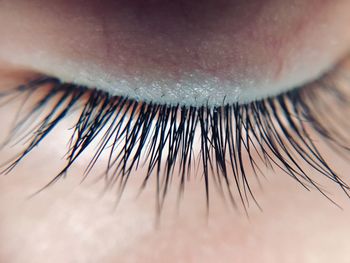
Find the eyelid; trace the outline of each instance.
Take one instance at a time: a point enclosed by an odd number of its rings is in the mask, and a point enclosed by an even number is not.
[[[200,73],[184,75],[175,79],[173,76],[167,77],[164,73],[156,74],[151,77],[145,77],[141,74],[133,77],[127,76],[120,78],[120,74],[109,74],[92,64],[83,66],[81,63],[63,61],[50,58],[50,63],[41,59],[41,63],[35,63],[35,69],[42,73],[51,75],[57,77],[65,82],[96,88],[105,91],[114,96],[122,96],[141,101],[151,103],[173,105],[196,106],[217,106],[236,103],[248,103],[255,100],[259,100],[268,97],[277,95],[289,90],[312,83],[317,80],[337,66],[336,64],[326,64],[326,67],[321,69],[313,67],[314,73],[305,77],[293,77],[284,83],[272,81],[271,79],[266,79],[258,82],[253,79],[223,80],[217,77],[209,77]],[[46,64],[59,65],[59,67],[51,70]],[[308,66],[304,65],[303,68]]]
[[[274,96],[295,88],[305,86],[320,79],[325,74],[327,74],[334,69],[337,65],[332,65],[314,74],[307,77],[301,77],[301,80],[295,80],[299,78],[285,79],[286,83],[277,82],[267,79],[258,81],[251,79],[228,80],[224,80],[199,73],[194,73],[182,76],[178,78],[168,77],[163,74],[157,76],[143,78],[142,75],[131,77],[126,76],[122,78],[111,75],[92,67],[88,70],[80,69],[78,73],[72,69],[82,67],[78,64],[73,67],[71,62],[68,66],[63,67],[59,74],[53,75],[65,82],[77,84],[99,89],[105,91],[114,96],[121,96],[130,98],[138,101],[166,105],[179,106],[191,106],[196,107],[207,106],[211,107],[237,103],[242,104]],[[74,76],[70,73],[74,71]]]
[[[189,75],[184,79],[168,79],[163,74],[152,78],[145,78],[138,76],[133,78],[125,77],[124,79],[116,78],[114,76],[102,71],[92,65],[85,71],[81,64],[75,64],[71,62],[68,65],[63,62],[57,61],[54,65],[65,64],[59,68],[61,73],[53,76],[58,77],[64,82],[95,88],[105,91],[114,96],[122,96],[144,102],[168,105],[192,106],[196,107],[205,106],[217,106],[237,103],[242,104],[257,100],[275,96],[289,90],[299,87],[305,86],[321,79],[323,75],[331,72],[346,60],[347,60],[349,55],[347,55],[337,64],[326,68],[315,75],[310,75],[306,81],[297,82],[294,80],[290,80],[292,84],[281,86],[267,80],[264,82],[257,82],[252,79],[245,81],[249,82],[249,87],[234,86],[231,81],[224,81],[214,77],[209,80],[207,76],[201,77],[194,74]],[[80,69],[77,74],[76,68]]]
[[[56,20],[57,16],[50,16],[50,8],[46,8],[39,12],[29,3],[24,14],[19,12],[20,22],[12,20],[15,5],[8,1],[0,11],[0,22],[9,26],[0,28],[1,39],[0,44],[0,58],[45,74],[57,77],[65,81],[99,88],[112,94],[160,104],[196,106],[205,105],[221,105],[225,103],[244,103],[274,95],[314,80],[331,68],[349,48],[350,36],[344,28],[349,17],[347,9],[349,2],[343,1],[337,5],[318,5],[312,20],[306,19],[308,23],[294,28],[291,22],[287,37],[276,33],[276,28],[269,32],[271,24],[276,25],[264,12],[268,14],[274,10],[271,6],[264,8],[260,17],[263,27],[253,23],[243,28],[247,31],[238,31],[226,46],[232,46],[234,53],[229,55],[231,49],[221,49],[222,41],[221,28],[217,26],[209,38],[200,39],[199,43],[204,47],[197,60],[191,58],[197,52],[186,52],[186,46],[181,44],[192,39],[178,39],[175,46],[168,55],[162,48],[162,44],[169,44],[172,38],[157,40],[156,35],[145,32],[137,34],[129,28],[130,16],[114,16],[116,20],[108,21],[103,26],[89,8],[83,7],[84,13],[76,17],[77,8],[73,5],[71,9],[67,8],[62,13],[62,20]],[[172,64],[178,61],[193,61],[200,66],[193,71],[175,72],[166,68],[165,64]],[[314,10],[307,3],[301,2],[301,7],[293,7],[291,14],[296,17],[288,18],[293,22],[295,18],[309,18],[308,10]],[[75,23],[65,28],[63,21],[70,21],[74,18]],[[213,64],[226,65],[213,73]],[[230,73],[222,77],[219,71],[225,68]],[[185,63],[180,63],[177,71],[182,70]],[[30,41],[25,37],[28,32],[32,33]],[[24,29],[23,24],[30,26],[31,31]],[[230,57],[230,63],[223,63],[226,57]],[[283,13],[278,18],[283,25]],[[135,24],[134,29],[141,29],[140,25]],[[277,5],[282,10],[283,2]],[[58,5],[56,11],[63,9]],[[303,6],[309,7],[301,12]],[[221,57],[215,56],[221,53]]]

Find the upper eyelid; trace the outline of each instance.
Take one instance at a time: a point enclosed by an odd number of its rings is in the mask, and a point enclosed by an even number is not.
[[[232,78],[228,81],[222,80],[214,74],[209,76],[199,71],[186,73],[179,77],[168,76],[165,72],[152,72],[153,76],[146,76],[148,69],[154,69],[157,64],[146,64],[156,57],[163,57],[164,63],[169,59],[169,64],[184,59],[174,55],[185,53],[180,51],[183,46],[178,45],[179,52],[171,52],[173,59],[159,54],[161,50],[157,49],[163,42],[155,46],[149,57],[145,56],[146,70],[135,69],[135,73],[130,77],[119,71],[117,64],[121,61],[127,65],[131,65],[133,59],[132,54],[139,51],[138,55],[146,53],[147,49],[140,42],[140,48],[132,48],[132,41],[126,45],[125,52],[129,49],[129,54],[119,54],[123,49],[117,44],[121,42],[117,35],[123,33],[125,38],[137,41],[137,35],[127,34],[127,29],[112,23],[107,25],[104,31],[110,36],[110,43],[104,43],[101,36],[97,36],[89,31],[93,24],[98,22],[84,24],[83,30],[75,32],[73,25],[66,31],[71,33],[60,37],[55,32],[64,26],[55,20],[47,20],[48,25],[54,24],[53,28],[37,28],[39,22],[48,17],[47,9],[40,11],[36,10],[35,15],[31,17],[30,4],[28,4],[29,11],[21,16],[22,23],[8,23],[9,32],[3,30],[3,38],[14,47],[14,51],[7,51],[1,47],[2,41],[0,41],[0,52],[18,54],[11,62],[26,66],[36,71],[55,76],[65,81],[83,85],[98,87],[115,95],[120,95],[156,103],[179,104],[198,106],[203,105],[219,105],[225,103],[247,102],[283,92],[315,79],[328,70],[342,55],[329,55],[329,62],[315,63],[316,59],[322,55],[329,54],[332,47],[337,46],[342,50],[347,34],[341,34],[330,25],[335,21],[324,13],[328,9],[334,9],[335,15],[340,10],[346,10],[340,6],[327,7],[317,6],[319,12],[314,14],[313,20],[321,17],[323,22],[311,28],[313,36],[318,29],[327,34],[327,38],[319,39],[320,47],[310,40],[310,46],[303,52],[304,41],[297,41],[299,37],[293,36],[285,43],[295,43],[297,48],[290,46],[288,50],[297,50],[288,56],[278,53],[284,49],[282,44],[278,45],[279,39],[274,39],[273,32],[267,36],[256,41],[257,45],[244,50],[239,49],[254,42],[249,39],[243,38],[244,34],[231,44],[240,51],[234,56],[233,64],[239,64],[240,60],[249,65],[245,68],[239,67],[233,69]],[[37,23],[31,30],[34,37],[28,42],[19,36],[23,29],[20,25],[24,23],[29,25],[32,20]],[[277,72],[288,72],[294,69],[300,73],[292,76],[279,83],[273,75]],[[264,72],[270,60],[277,59],[281,61],[270,73]],[[33,43],[33,50],[28,51],[16,46],[18,43]],[[60,52],[65,49],[68,53],[60,58],[54,47],[46,51],[48,45],[57,45]],[[75,8],[68,9],[61,15],[70,17],[74,17]],[[74,25],[81,21],[89,21],[88,15],[81,15]],[[138,40],[146,42],[146,46],[153,46],[148,41],[156,38],[150,34],[150,38]],[[107,45],[111,50],[108,57],[101,55]],[[205,50],[198,55],[205,64],[210,64],[203,56]],[[8,9],[1,18],[6,19],[13,9]],[[288,58],[300,63],[293,66],[289,65]],[[245,76],[242,72],[249,71],[253,68],[257,68]],[[313,63],[307,65],[302,62],[304,58],[308,61]],[[39,33],[48,31],[52,33],[41,35]],[[74,56],[81,56],[81,60],[75,60]],[[293,14],[297,16],[298,12],[293,9]],[[112,34],[115,27],[118,34]],[[35,49],[40,50],[39,54],[35,54]],[[215,40],[214,34],[212,42],[218,44]],[[212,64],[221,62],[220,58]],[[310,73],[304,73],[309,70],[314,70]],[[264,42],[269,44],[264,48]],[[254,78],[260,74],[260,79]],[[244,54],[243,59],[238,56]],[[206,41],[202,39],[199,44]],[[253,54],[256,49],[260,51]],[[5,5],[2,10],[7,10]],[[55,7],[60,11],[60,6]],[[308,24],[313,24],[311,19]],[[221,28],[215,28],[217,32]],[[340,13],[339,17],[344,20]]]

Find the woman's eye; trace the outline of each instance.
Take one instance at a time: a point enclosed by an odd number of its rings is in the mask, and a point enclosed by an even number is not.
[[[0,20],[7,27],[1,27],[0,58],[22,67],[57,77],[65,81],[99,88],[113,95],[129,97],[137,100],[163,104],[194,106],[218,106],[226,103],[249,102],[286,91],[311,81],[319,77],[337,63],[348,50],[350,39],[347,29],[350,19],[348,12],[350,4],[347,0],[337,1],[337,5],[330,1],[297,1],[293,2],[271,1],[261,3],[257,1],[105,1],[101,4],[94,1],[54,1],[50,6],[42,5],[40,1],[21,2],[17,1],[5,1],[1,3]]]
[[[349,204],[350,101],[350,0],[166,0],[1,0],[0,8],[0,262],[247,262],[347,262],[349,252]]]
[[[245,207],[251,199],[258,203],[250,186],[253,175],[262,176],[261,167],[275,168],[293,178],[307,189],[315,188],[328,198],[327,194],[318,184],[317,177],[310,176],[308,170],[337,184],[348,194],[349,186],[324,158],[314,141],[314,134],[340,151],[347,151],[348,136],[342,123],[334,121],[340,112],[348,110],[348,97],[344,83],[347,77],[339,73],[348,70],[348,58],[344,59],[350,44],[350,35],[347,31],[350,3],[346,1],[313,3],[301,1],[293,3],[270,1],[264,4],[254,1],[245,2],[215,1],[110,1],[103,5],[94,1],[80,2],[57,1],[48,7],[37,8],[38,2],[4,2],[0,4],[0,22],[9,26],[0,28],[0,58],[13,66],[35,72],[36,77],[13,90],[3,93],[4,100],[24,100],[19,117],[7,144],[18,140],[26,142],[25,147],[5,169],[6,173],[11,171],[39,145],[63,119],[72,114],[76,117],[66,158],[67,163],[47,185],[65,176],[87,148],[94,146],[94,153],[86,164],[85,176],[89,175],[101,157],[106,155],[108,160],[103,175],[108,187],[118,186],[119,194],[123,192],[130,177],[142,166],[144,172],[143,189],[153,177],[157,179],[157,209],[161,209],[174,177],[179,176],[180,193],[184,191],[186,182],[199,164],[208,206],[211,183],[228,197],[235,206],[240,202]]]

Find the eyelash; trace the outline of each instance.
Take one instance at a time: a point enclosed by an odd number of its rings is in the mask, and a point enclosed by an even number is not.
[[[118,184],[118,199],[120,199],[132,172],[138,169],[142,160],[147,167],[141,190],[145,188],[150,178],[156,176],[157,192],[157,210],[161,211],[176,170],[180,177],[179,196],[183,195],[186,181],[192,172],[197,161],[193,147],[199,134],[200,151],[198,156],[203,172],[207,208],[209,205],[209,190],[211,181],[222,195],[228,197],[234,206],[238,206],[235,190],[245,210],[251,199],[259,206],[250,187],[248,169],[253,173],[258,181],[262,173],[257,158],[268,168],[278,167],[307,189],[315,188],[334,203],[321,187],[302,167],[306,165],[317,173],[337,183],[348,196],[350,188],[336,173],[325,160],[310,135],[310,129],[314,132],[331,147],[347,154],[350,150],[345,146],[348,139],[344,133],[348,128],[341,118],[339,108],[349,107],[348,98],[331,73],[310,86],[298,88],[275,97],[240,105],[236,104],[212,108],[203,107],[199,108],[148,104],[121,97],[114,97],[102,91],[72,84],[63,83],[56,78],[41,76],[30,82],[15,89],[3,94],[4,105],[9,101],[23,97],[25,103],[31,98],[38,98],[30,111],[18,120],[8,139],[7,144],[16,140],[30,140],[29,144],[7,165],[3,173],[8,173],[13,169],[68,115],[80,110],[80,115],[74,127],[67,156],[67,164],[42,190],[49,186],[65,175],[76,160],[93,142],[98,142],[98,147],[84,173],[84,178],[89,174],[103,152],[109,151],[108,165],[103,175],[106,180],[107,188]],[[248,168],[243,161],[246,153],[249,163]]]

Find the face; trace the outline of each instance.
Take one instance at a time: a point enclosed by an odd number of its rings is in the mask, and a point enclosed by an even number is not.
[[[0,262],[7,262],[234,262],[346,262],[350,252],[348,223],[350,213],[346,182],[347,161],[343,158],[348,152],[334,142],[347,146],[349,134],[345,128],[349,114],[347,75],[350,69],[347,52],[350,48],[350,2],[346,0],[242,1],[213,0],[197,1],[137,0],[127,1],[53,0],[49,3],[41,0],[19,1],[0,1],[0,91],[4,102],[0,108],[1,126],[0,136],[6,144],[0,152],[6,174],[0,178]],[[39,137],[40,141],[13,169],[7,170],[17,153],[22,153]],[[68,162],[69,168],[53,179]],[[68,116],[58,115],[71,106]],[[111,134],[102,148],[99,143]],[[27,89],[15,89],[24,83]],[[14,130],[16,123],[26,123]],[[46,126],[41,126],[48,115]],[[38,85],[38,79],[47,81]]]

